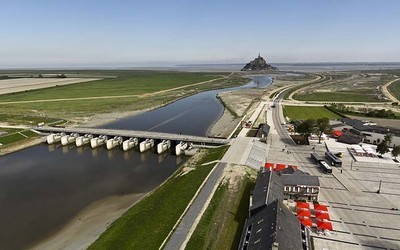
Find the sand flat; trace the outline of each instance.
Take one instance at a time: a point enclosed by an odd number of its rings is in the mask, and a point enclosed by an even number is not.
[[[101,78],[17,78],[19,79],[14,79],[0,80],[0,95],[5,94],[18,92],[22,92],[28,90],[38,89],[58,86],[86,82],[98,80]]]

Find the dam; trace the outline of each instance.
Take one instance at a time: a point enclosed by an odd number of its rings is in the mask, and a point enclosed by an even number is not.
[[[48,127],[37,127],[33,130],[43,133],[49,134],[47,137],[47,143],[51,145],[60,141],[63,146],[74,143],[78,147],[85,145],[90,143],[92,149],[105,145],[108,150],[121,146],[124,152],[139,145],[139,150],[141,153],[156,146],[156,152],[160,154],[171,148],[171,145],[175,145],[175,151],[176,155],[185,154],[186,152],[190,154],[190,145],[195,145],[197,148],[206,146],[209,147],[229,144],[230,140],[226,139],[204,137],[198,136],[177,134],[158,132],[147,131],[129,130],[104,129],[90,128],[70,128]]]

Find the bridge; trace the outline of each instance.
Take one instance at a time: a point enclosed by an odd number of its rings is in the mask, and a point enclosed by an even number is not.
[[[126,151],[136,146],[139,147],[140,153],[151,148],[157,143],[157,152],[161,153],[169,149],[171,145],[176,145],[175,149],[177,156],[187,150],[190,144],[196,144],[202,146],[216,146],[229,144],[230,140],[226,139],[204,137],[198,136],[187,135],[167,133],[149,131],[127,130],[106,129],[90,128],[82,128],[72,127],[68,128],[56,127],[35,127],[34,130],[51,135],[47,136],[47,143],[52,144],[61,141],[62,145],[66,145],[74,142],[78,147],[89,143],[94,148],[104,144],[110,149],[122,145],[123,150]]]

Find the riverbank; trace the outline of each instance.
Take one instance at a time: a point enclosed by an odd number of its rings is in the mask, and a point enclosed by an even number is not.
[[[142,193],[143,194],[132,194],[120,196],[109,197],[95,202],[87,207],[72,219],[56,233],[50,237],[33,245],[30,249],[40,250],[65,249],[86,249],[104,232],[105,232],[111,223],[120,217],[131,207],[141,200],[146,194]]]
[[[0,147],[0,156],[6,155],[12,153],[28,148],[39,144],[45,142],[45,139],[42,137],[38,138],[31,138],[24,140],[26,141],[16,143],[2,147]]]

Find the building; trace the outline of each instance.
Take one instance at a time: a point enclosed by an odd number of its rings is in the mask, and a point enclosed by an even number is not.
[[[265,207],[265,206],[278,199],[284,199],[283,192],[283,180],[276,172],[266,171],[260,171],[258,174],[256,184],[251,196],[249,211],[249,215],[251,216],[253,215]]]
[[[320,184],[319,180],[317,176],[312,176],[307,173],[300,170],[293,168],[291,166],[283,170],[277,171],[278,175],[282,176],[282,181],[284,186],[283,193],[285,199],[300,200],[313,201],[318,201],[318,196],[320,188]]]
[[[346,118],[342,118],[341,121],[344,125],[348,125],[352,127],[350,130],[353,133],[362,137],[362,142],[374,144],[378,144],[384,140],[385,135],[392,134],[393,136],[391,144],[388,146],[400,145],[400,129],[395,128],[378,126],[370,121],[363,121],[355,119]]]
[[[255,187],[250,198],[249,217],[246,221],[242,233],[240,243],[238,249],[242,250],[261,249],[310,249],[309,229],[304,227],[292,212],[283,203],[283,177],[276,172],[272,171],[265,171],[264,169],[258,173]]]
[[[244,250],[257,249],[303,249],[303,241],[302,226],[300,222],[288,208],[283,204],[282,200],[275,200],[247,219],[243,231],[241,240],[238,248]]]

